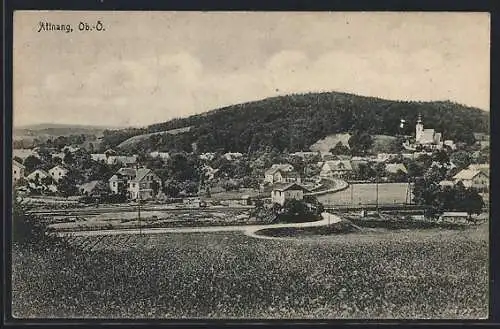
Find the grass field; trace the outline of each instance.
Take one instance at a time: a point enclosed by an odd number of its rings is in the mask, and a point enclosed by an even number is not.
[[[16,317],[151,318],[437,318],[485,318],[488,312],[488,226],[483,225],[463,231],[439,230],[394,231],[383,233],[361,233],[287,240],[261,240],[234,233],[153,235],[147,236],[111,236],[71,238],[75,249],[38,252],[14,249],[13,258],[13,312]]]
[[[318,196],[319,201],[326,205],[345,205],[376,204],[377,200],[377,184],[371,183],[365,183],[361,184],[352,184],[347,189],[337,192]],[[378,186],[378,200],[379,204],[401,204],[407,202],[406,196],[408,187],[408,183],[380,183]]]

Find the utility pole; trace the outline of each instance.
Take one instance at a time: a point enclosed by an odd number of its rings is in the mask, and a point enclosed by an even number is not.
[[[378,197],[378,192],[379,188],[378,183],[379,185],[378,179],[379,181],[379,176],[377,172],[376,177],[376,208],[377,214],[379,210]]]
[[[140,190],[140,183],[137,184],[139,184],[138,201],[138,219],[139,225],[140,235],[142,235],[142,227],[140,213],[141,207],[140,209],[141,205]]]
[[[350,186],[351,184],[351,205],[353,205],[354,207],[353,192],[353,185],[351,182]]]

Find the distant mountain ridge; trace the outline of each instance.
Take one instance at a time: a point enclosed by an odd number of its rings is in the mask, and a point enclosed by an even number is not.
[[[443,138],[469,142],[473,139],[473,132],[489,132],[489,113],[480,109],[446,101],[423,102],[397,101],[338,92],[296,94],[267,98],[262,100],[228,106],[200,114],[156,124],[140,129],[130,129],[105,132],[103,143],[110,147],[114,147],[130,137],[192,126],[188,132],[166,138],[159,136],[143,139],[131,147],[136,149],[165,150],[191,150],[192,143],[196,143],[199,151],[229,151],[250,152],[266,147],[289,151],[306,150],[319,140],[332,134],[362,131],[375,135],[396,135],[400,134],[413,135],[418,114],[421,114],[426,128],[432,128],[443,133]],[[403,129],[399,128],[401,118],[408,123]]]
[[[84,125],[72,124],[50,123],[37,123],[39,124],[22,125],[18,126],[14,126],[14,129],[33,130],[57,129],[69,129],[73,128],[80,129],[92,129],[96,130],[115,129],[123,129],[127,127],[121,126],[99,125]]]

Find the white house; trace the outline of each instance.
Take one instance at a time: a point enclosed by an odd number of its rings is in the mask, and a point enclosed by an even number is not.
[[[452,150],[456,150],[456,146],[453,140],[445,140],[444,143],[444,145],[449,147]]]
[[[452,187],[456,184],[454,183],[456,182],[448,180],[444,180],[439,183],[439,184],[441,187],[450,186],[448,187]]]
[[[128,182],[136,178],[137,173],[137,169],[124,167],[118,170],[116,174],[111,177],[108,181],[110,189],[112,193],[117,194],[123,191],[128,189]]]
[[[74,153],[80,150],[80,148],[76,146],[67,146],[63,147],[62,151],[63,153],[67,151],[70,153]]]
[[[161,181],[159,177],[150,169],[144,168],[140,168],[136,170],[136,177],[128,182],[128,187],[129,197],[134,200],[136,199],[147,200],[156,197],[155,192],[158,194],[161,190]],[[154,185],[156,183],[158,191],[155,191]]]
[[[137,155],[129,156],[109,155],[106,161],[108,165],[114,165],[116,164],[128,166],[134,165],[137,161]]]
[[[272,184],[276,183],[295,182],[301,179],[296,171],[295,171],[293,166],[289,164],[273,164],[272,167],[267,170],[264,175],[264,182]]]
[[[55,182],[57,182],[64,177],[68,173],[68,169],[65,168],[61,166],[57,165],[49,170],[49,173]]]
[[[107,155],[103,153],[101,154],[91,154],[91,158],[93,161],[100,162],[107,162]]]
[[[93,180],[80,185],[79,188],[79,192],[83,195],[91,195],[94,190],[98,184],[99,182],[99,180]]]
[[[12,171],[12,177],[13,183],[15,183],[25,176],[25,166],[17,161],[15,160],[13,160]]]
[[[125,190],[127,182],[128,181],[126,177],[120,174],[115,174],[108,181],[110,189],[113,194],[119,194],[121,190]]]
[[[334,177],[345,177],[353,171],[352,166],[350,161],[346,160],[333,160],[331,161],[325,161],[321,167],[320,176],[329,178]]]
[[[44,170],[40,169],[36,169],[26,177],[27,179],[31,181],[35,181],[38,177],[39,180],[41,180],[51,175]]]
[[[207,153],[209,152],[205,153],[199,155],[199,159],[207,161],[211,161],[211,160],[215,159],[216,155],[215,153]]]
[[[228,152],[223,155],[227,160],[232,161],[242,157],[243,155],[242,153],[236,152]]]
[[[271,194],[272,203],[277,203],[283,206],[286,200],[294,199],[297,200],[303,200],[305,193],[310,193],[310,191],[301,185],[296,183],[276,183],[273,187]]]
[[[382,162],[395,159],[399,156],[399,154],[387,153],[378,153],[377,156],[377,160]]]
[[[453,178],[455,183],[462,182],[465,187],[472,187],[476,188],[481,191],[488,190],[489,186],[489,177],[483,172],[479,170],[465,169],[456,174]]]
[[[170,154],[168,152],[164,152],[154,151],[149,153],[150,157],[155,158],[155,159],[158,158],[162,160],[166,160],[170,158]]]

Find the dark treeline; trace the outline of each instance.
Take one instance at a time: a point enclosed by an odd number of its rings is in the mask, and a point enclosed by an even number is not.
[[[253,102],[230,106],[202,114],[152,125],[144,129],[107,131],[104,136],[104,143],[112,147],[126,139],[138,134],[162,131],[190,126],[194,127],[190,132],[172,136],[164,136],[140,142],[136,147],[142,149],[154,149],[191,151],[191,143],[196,142],[200,152],[211,151],[227,151],[250,152],[267,147],[273,147],[281,151],[285,149],[291,151],[304,150],[320,139],[330,134],[345,132],[363,131],[369,134],[404,135],[413,135],[418,113],[422,115],[426,127],[443,133],[443,138],[468,143],[473,142],[473,132],[489,132],[489,119],[488,112],[450,102],[413,102],[393,101],[336,92],[299,94],[275,97]],[[403,129],[399,128],[400,119],[406,119],[407,125]]]

